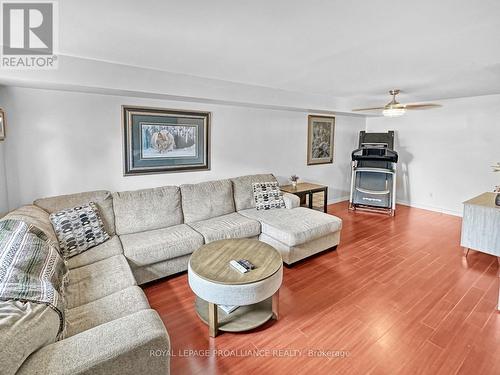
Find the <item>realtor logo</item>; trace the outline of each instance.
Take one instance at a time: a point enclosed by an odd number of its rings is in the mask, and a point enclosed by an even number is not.
[[[37,2],[24,2],[4,1],[2,4],[2,41],[3,41],[1,62],[0,67],[8,69],[55,69],[57,66],[57,56],[54,55],[57,39],[56,27],[57,25],[57,4],[51,1]]]

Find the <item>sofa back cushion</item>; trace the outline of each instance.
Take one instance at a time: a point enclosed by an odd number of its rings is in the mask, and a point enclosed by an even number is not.
[[[231,180],[222,180],[210,181],[197,184],[189,184],[181,185],[182,207],[185,223],[191,223],[235,212],[233,197],[233,193]]]
[[[249,175],[233,178],[231,180],[233,185],[234,195],[234,199],[236,211],[239,211],[256,207],[255,202],[253,188],[253,183],[272,182],[277,182],[276,178],[271,174],[257,174],[255,175]]]
[[[111,192],[101,190],[99,191],[83,192],[81,193],[44,198],[34,201],[34,205],[38,206],[46,211],[50,214],[74,207],[94,202],[99,210],[99,212],[103,221],[106,232],[111,236],[115,234],[115,226],[112,197]]]
[[[166,186],[162,187],[132,191],[118,192],[113,194],[113,204],[115,215],[115,223],[117,235],[121,235],[151,230],[165,228],[183,223],[183,217],[181,207],[180,189],[176,186]]]
[[[52,242],[58,247],[58,240],[49,217],[49,213],[46,211],[34,205],[26,205],[8,213],[7,215],[2,218],[2,220],[18,220],[23,221],[29,224],[33,225],[43,231]]]

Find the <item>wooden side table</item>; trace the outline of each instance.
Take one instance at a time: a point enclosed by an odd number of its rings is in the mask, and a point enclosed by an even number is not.
[[[324,192],[324,205],[323,210],[326,214],[327,210],[328,194],[328,186],[304,182],[302,183],[298,183],[295,188],[293,185],[289,185],[281,186],[280,189],[284,192],[290,193],[296,195],[302,199],[305,199],[306,194],[308,197],[308,206],[311,210],[313,207],[313,194],[315,193]]]

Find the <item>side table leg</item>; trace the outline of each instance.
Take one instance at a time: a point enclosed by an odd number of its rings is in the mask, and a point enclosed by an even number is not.
[[[272,309],[273,317],[271,317],[275,320],[278,320],[279,318],[279,289],[272,297]]]
[[[299,196],[300,200],[300,206],[306,205],[306,194],[298,193],[297,195]]]
[[[308,194],[308,200],[309,200],[308,204],[308,208],[312,209],[313,207],[313,194],[314,193],[310,192]]]
[[[218,333],[218,314],[217,305],[209,302],[208,305],[208,309],[209,309],[208,313],[209,323],[209,336],[212,337],[216,337]]]
[[[328,187],[326,187],[324,191],[324,213],[327,213],[328,199]]]

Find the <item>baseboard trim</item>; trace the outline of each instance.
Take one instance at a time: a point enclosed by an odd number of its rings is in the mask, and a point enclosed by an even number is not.
[[[397,200],[397,204],[403,205],[416,208],[437,212],[454,216],[462,217],[462,212],[460,212],[453,210],[445,209],[445,208],[428,205],[415,203],[411,203],[407,201],[399,200]]]
[[[348,201],[350,197],[348,196],[344,196],[340,197],[331,199],[328,200],[328,204],[332,204],[339,203],[344,201]]]
[[[411,203],[407,201],[401,200],[397,200],[397,204],[427,210],[441,213],[459,217],[463,216],[463,212],[460,212],[439,207],[415,203]],[[338,198],[328,200],[328,204],[333,204],[338,203],[349,200],[349,196],[345,196]]]

